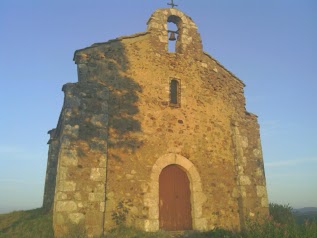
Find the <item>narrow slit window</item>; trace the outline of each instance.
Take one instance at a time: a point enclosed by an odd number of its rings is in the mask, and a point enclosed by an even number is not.
[[[179,81],[174,79],[172,81],[171,79],[170,86],[170,105],[173,106],[179,106],[180,104],[180,92]]]

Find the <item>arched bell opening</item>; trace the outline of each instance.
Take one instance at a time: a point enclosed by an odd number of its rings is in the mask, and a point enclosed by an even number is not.
[[[169,16],[167,21],[168,31],[168,52],[175,53],[181,53],[181,44],[180,44],[182,28],[182,22],[180,17],[174,15],[170,15],[172,16]]]

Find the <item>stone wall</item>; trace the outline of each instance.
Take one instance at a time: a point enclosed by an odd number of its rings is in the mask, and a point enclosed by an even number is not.
[[[148,231],[159,230],[158,177],[162,169],[169,164],[179,164],[189,176],[191,193],[193,228],[199,230],[206,230],[218,227],[234,230],[242,229],[246,216],[254,216],[258,212],[263,215],[267,214],[267,198],[257,117],[245,111],[244,84],[209,55],[203,52],[200,36],[193,21],[183,13],[174,9],[159,9],[149,19],[147,32],[120,38],[104,43],[99,43],[75,52],[74,59],[78,67],[78,83],[64,85],[65,100],[60,121],[58,167],[54,205],[54,229],[57,236],[67,231],[67,225],[72,223],[83,224],[90,235],[98,235],[116,226],[113,216],[119,209],[117,204],[126,204],[128,211],[126,223]],[[167,48],[168,39],[167,28],[167,21],[173,21],[178,25],[179,31],[176,53],[168,53]],[[180,103],[178,107],[170,105],[170,83],[171,79],[177,79],[180,84]]]
[[[45,185],[44,191],[43,204],[43,209],[46,211],[51,211],[53,207],[55,191],[56,182],[57,168],[58,160],[59,146],[59,142],[56,138],[56,129],[52,129],[47,133],[50,134],[50,140],[48,141],[49,147],[47,166]]]
[[[87,82],[84,84],[79,82],[74,84],[68,84],[64,85],[63,90],[65,94],[65,98],[61,120],[61,128],[59,136],[60,144],[58,167],[58,171],[56,179],[56,184],[53,217],[54,228],[56,235],[62,234],[66,232],[69,224],[85,224],[88,233],[94,234],[103,233],[102,227],[104,216],[105,190],[107,156],[106,157],[107,145],[107,132],[108,90],[98,83],[92,82]]]

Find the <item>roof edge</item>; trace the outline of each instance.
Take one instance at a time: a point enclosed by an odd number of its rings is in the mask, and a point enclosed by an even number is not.
[[[206,56],[215,61],[219,66],[225,70],[240,83],[243,85],[244,88],[246,86],[242,80],[240,79],[234,74],[226,68],[218,61],[209,54],[207,52],[203,52]]]
[[[111,43],[121,41],[127,39],[135,38],[140,36],[144,36],[145,35],[150,34],[150,32],[139,32],[141,33],[137,33],[127,36],[121,36],[114,39],[109,40],[105,42],[103,42],[95,43],[90,46],[80,49],[76,50],[74,53],[73,60],[75,60],[75,57],[77,53],[84,51],[88,49],[96,48],[97,47],[102,45],[106,45]]]

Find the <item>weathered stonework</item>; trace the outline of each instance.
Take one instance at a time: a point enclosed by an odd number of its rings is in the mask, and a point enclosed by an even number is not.
[[[82,224],[90,236],[103,234],[114,227],[115,223],[112,216],[121,201],[130,201],[126,224],[148,231],[157,231],[159,227],[159,175],[166,166],[177,165],[185,171],[190,182],[192,226],[196,230],[208,230],[218,227],[234,230],[241,230],[245,223],[245,218],[268,214],[268,206],[261,146],[257,117],[245,110],[244,84],[209,55],[203,52],[201,39],[194,22],[188,16],[176,9],[158,9],[149,20],[146,32],[93,45],[75,52],[74,59],[78,67],[78,82],[64,85],[65,100],[57,127],[51,134],[46,183],[43,206],[53,210],[54,231],[57,237],[67,232],[70,224]],[[168,52],[168,20],[178,25],[178,37],[175,53]],[[176,106],[171,103],[171,80],[176,80],[179,86]]]

